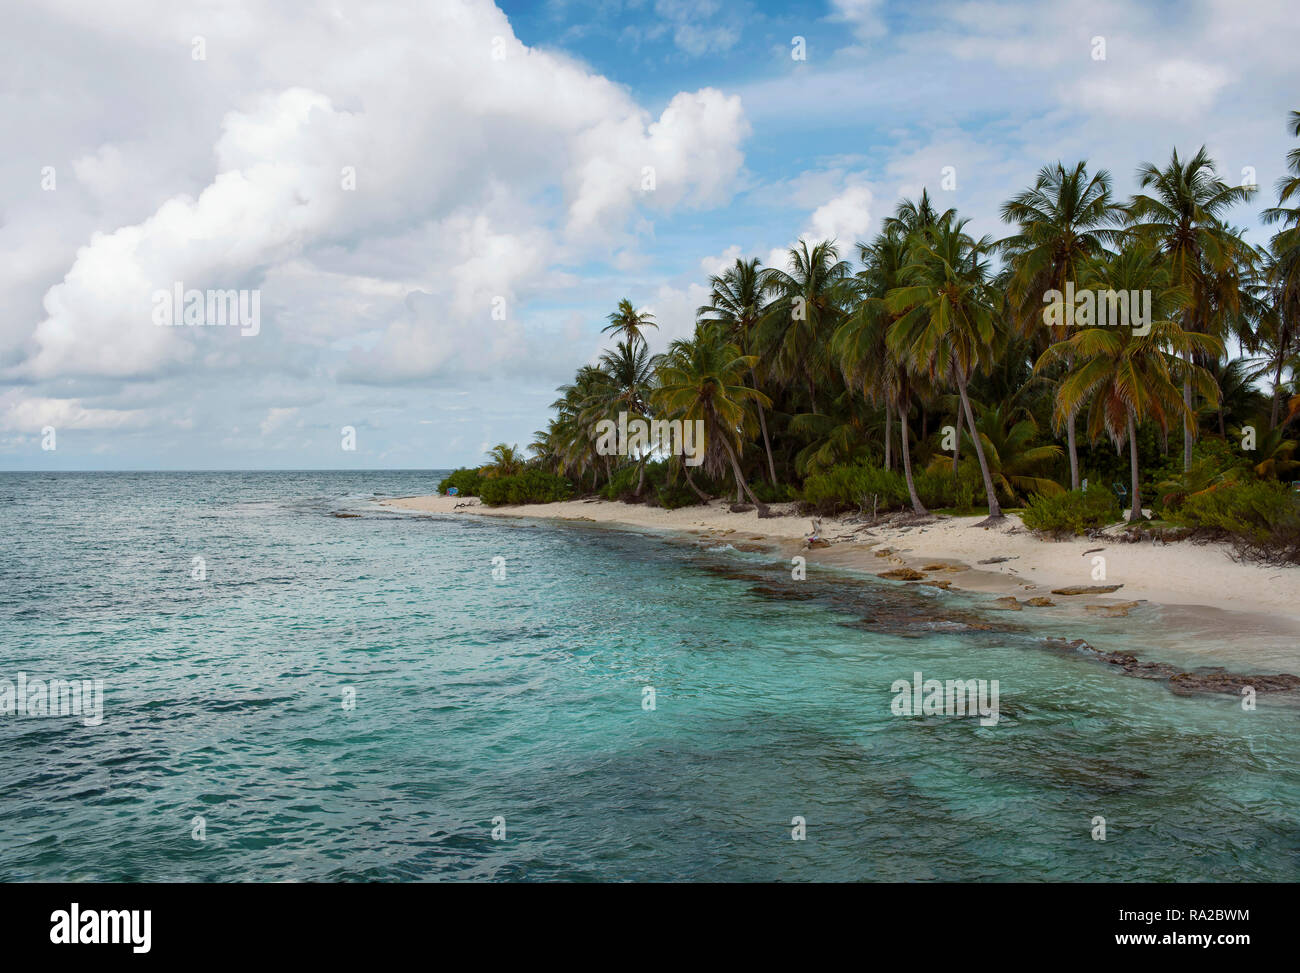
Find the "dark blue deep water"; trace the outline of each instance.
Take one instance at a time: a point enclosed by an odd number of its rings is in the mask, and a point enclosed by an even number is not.
[[[306,880],[1296,880],[1300,875],[1300,723],[1295,706],[1266,701],[1248,714],[1234,697],[1182,697],[1069,652],[1049,651],[1024,619],[989,615],[990,629],[963,626],[961,596],[818,573],[797,585],[773,556],[704,550],[691,541],[578,526],[415,516],[377,508],[374,496],[432,493],[436,473],[0,473],[0,679],[103,679],[104,723],[91,727],[75,716],[0,715],[0,880]],[[965,717],[891,715],[891,683],[920,669],[927,677],[999,679],[1003,720],[991,728]],[[1106,817],[1107,841],[1092,840],[1092,818]],[[806,819],[807,840],[791,840],[794,817]],[[193,579],[194,557],[204,558],[205,580]],[[655,709],[643,709],[644,688],[654,687]],[[1103,647],[1125,648],[1113,629]]]

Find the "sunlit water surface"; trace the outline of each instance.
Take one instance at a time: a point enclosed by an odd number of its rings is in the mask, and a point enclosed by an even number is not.
[[[0,474],[0,678],[103,678],[104,724],[91,728],[75,717],[0,716],[0,880],[954,880],[1293,881],[1300,877],[1300,735],[1296,707],[1266,701],[1249,713],[1232,697],[1185,698],[1072,653],[1048,651],[1024,618],[988,615],[991,631],[947,623],[962,597],[820,573],[796,583],[779,560],[670,539],[587,527],[405,515],[375,506],[374,496],[430,493],[436,474],[372,473]],[[890,684],[918,670],[930,677],[999,679],[1002,720],[990,728],[963,717],[895,717]],[[1123,632],[1089,630],[1059,632],[1123,649]],[[1106,818],[1106,841],[1093,840],[1095,817]],[[792,840],[794,818],[806,820],[806,840]]]

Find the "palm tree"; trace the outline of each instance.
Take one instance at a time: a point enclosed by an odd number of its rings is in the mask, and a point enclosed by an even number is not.
[[[754,332],[766,309],[767,274],[759,270],[760,261],[756,258],[747,261],[737,258],[734,265],[721,275],[712,276],[709,303],[697,309],[697,324],[715,324],[721,326],[728,338],[749,355],[754,342]],[[757,413],[767,461],[770,481],[774,487],[778,483],[764,408],[758,403]],[[750,381],[755,390],[761,386],[755,370],[751,368]]]
[[[1269,241],[1265,276],[1272,300],[1272,322],[1271,345],[1274,359],[1273,402],[1271,413],[1271,427],[1276,427],[1279,420],[1280,391],[1284,361],[1300,352],[1300,290],[1300,146],[1288,152],[1287,161],[1290,175],[1281,177],[1277,183],[1278,201],[1276,206],[1265,209],[1261,215],[1266,224],[1282,224],[1281,228]],[[1288,126],[1293,136],[1300,137],[1300,111],[1291,111]],[[1288,206],[1293,200],[1297,205]]]
[[[644,340],[618,341],[616,350],[603,352],[599,360],[601,368],[611,379],[607,385],[597,386],[597,394],[589,401],[586,415],[593,427],[601,419],[611,419],[617,422],[618,413],[626,413],[629,423],[634,419],[649,420],[649,402],[654,380],[653,364]],[[639,497],[644,490],[645,466],[650,454],[650,450],[643,450],[638,458],[638,483],[635,493]],[[619,444],[620,453],[626,448],[624,444]]]
[[[1057,410],[1062,413],[1079,408],[1091,398],[1087,428],[1090,439],[1108,435],[1118,448],[1128,441],[1130,453],[1132,507],[1128,522],[1137,523],[1142,516],[1136,427],[1149,419],[1167,431],[1171,420],[1181,418],[1185,429],[1195,423],[1195,416],[1179,389],[1180,379],[1213,401],[1218,393],[1213,378],[1205,369],[1191,363],[1193,354],[1216,356],[1222,353],[1222,343],[1213,336],[1184,330],[1177,321],[1191,298],[1189,291],[1176,283],[1171,266],[1153,246],[1135,241],[1117,255],[1092,261],[1088,273],[1089,284],[1100,290],[1152,292],[1151,327],[1145,335],[1136,335],[1130,327],[1082,328],[1068,339],[1052,345],[1039,359],[1036,370],[1061,362],[1073,363],[1057,394]]]
[[[796,454],[794,464],[797,474],[806,475],[824,471],[835,465],[846,465],[870,460],[872,453],[869,436],[871,417],[867,413],[865,400],[854,395],[852,391],[847,388],[829,404],[831,408],[825,413],[803,413],[792,416],[790,426],[792,432],[809,436],[810,442]]]
[[[1000,403],[992,406],[977,406],[978,415],[976,426],[995,486],[1010,498],[1032,493],[1055,494],[1063,492],[1061,485],[1043,473],[1042,467],[1058,459],[1063,453],[1057,444],[1032,445],[1039,428],[1030,416],[1012,422],[1012,408]],[[932,463],[933,472],[947,463],[946,459],[940,455]],[[966,433],[968,443],[974,444]]]
[[[579,369],[573,383],[560,387],[561,397],[551,404],[558,413],[546,432],[547,441],[555,458],[556,467],[555,472],[581,479],[591,472],[594,485],[599,482],[598,468],[603,465],[607,480],[613,476],[609,457],[599,455],[595,449],[594,420],[591,415],[593,403],[609,400],[610,376],[602,369],[587,364]]]
[[[658,325],[654,322],[652,313],[648,311],[637,311],[629,300],[625,298],[619,301],[617,310],[608,316],[609,324],[602,329],[602,333],[613,333],[616,338],[621,335],[629,344],[635,346],[638,342],[645,345],[644,329],[651,326],[657,329]]]
[[[885,305],[886,294],[901,283],[900,274],[907,257],[907,238],[899,228],[881,232],[870,244],[858,244],[864,268],[858,275],[858,303],[832,338],[832,348],[848,385],[862,387],[865,397],[885,406],[885,469],[892,468],[892,412],[897,411],[900,417],[903,468],[914,513],[924,516],[927,511],[916,492],[911,461],[908,421],[911,401],[909,376],[888,345],[887,335],[896,318]]]
[[[1070,332],[1070,323],[1043,328],[1043,296],[1050,290],[1064,292],[1067,282],[1078,281],[1084,262],[1104,252],[1104,241],[1115,233],[1106,228],[1115,221],[1117,207],[1112,200],[1110,174],[1103,169],[1089,178],[1085,161],[1068,170],[1060,163],[1042,168],[1032,187],[1003,204],[1000,214],[1004,222],[1018,224],[1018,232],[998,243],[1010,264],[1007,295],[1019,333],[1035,339],[1041,350],[1052,342],[1064,340]],[[1066,420],[1071,489],[1078,490],[1080,481],[1074,417],[1071,413]]]
[[[525,463],[524,458],[517,445],[508,445],[503,442],[491,448],[487,454],[490,461],[483,471],[488,475],[494,477],[504,477],[516,475],[523,470]]]
[[[822,241],[809,249],[807,241],[801,240],[789,250],[790,272],[774,269],[767,270],[763,283],[776,295],[761,318],[756,338],[756,350],[771,363],[772,370],[781,381],[790,382],[802,379],[808,392],[812,412],[817,413],[817,378],[829,372],[830,357],[828,347],[830,337],[853,298],[853,278],[849,263],[840,260],[835,241]]]
[[[1175,148],[1164,170],[1145,162],[1137,171],[1140,187],[1153,193],[1135,195],[1126,209],[1126,220],[1134,234],[1158,244],[1170,265],[1171,284],[1185,289],[1190,297],[1182,313],[1182,331],[1207,334],[1212,328],[1215,304],[1233,308],[1239,303],[1239,285],[1235,271],[1247,246],[1222,219],[1227,209],[1250,198],[1254,186],[1229,186],[1218,178],[1215,165],[1203,146],[1192,159],[1183,162]],[[1190,469],[1195,425],[1184,424],[1184,470]],[[1184,371],[1183,396],[1188,413],[1192,406],[1191,360]]]
[[[948,220],[912,238],[907,265],[901,271],[902,284],[888,293],[885,303],[890,312],[899,316],[888,332],[887,342],[894,355],[915,373],[956,384],[968,429],[976,429],[968,392],[969,379],[989,355],[995,343],[998,296],[990,285],[985,257],[992,245],[988,237],[975,241],[964,232],[967,220]],[[975,436],[973,443],[983,478],[989,510],[988,522],[997,522],[1003,518],[980,437]]]
[[[927,189],[923,188],[919,201],[914,201],[904,198],[898,204],[894,214],[883,221],[883,232],[897,234],[906,240],[916,233],[924,232],[945,223],[949,223],[956,219],[956,210],[951,208],[941,213],[934,208]]]
[[[1276,428],[1279,422],[1285,370],[1289,367],[1294,372],[1300,363],[1300,284],[1289,285],[1288,279],[1300,269],[1300,252],[1289,258],[1278,239],[1283,234],[1276,234],[1268,249],[1261,257],[1260,270],[1251,283],[1249,306],[1255,325],[1249,343],[1257,367],[1251,374],[1252,379],[1269,375],[1271,387],[1271,406],[1269,414],[1269,428]],[[1288,259],[1293,263],[1292,267],[1284,266]]]
[[[755,422],[749,404],[771,404],[764,393],[745,384],[744,377],[755,364],[754,356],[743,355],[738,347],[728,340],[720,326],[702,325],[690,340],[674,340],[658,364],[657,387],[653,394],[655,405],[670,419],[679,419],[684,422],[703,421],[705,434],[702,468],[711,475],[721,475],[728,462],[737,486],[737,495],[747,494],[762,518],[768,516],[768,508],[757,499],[746,481],[739,462],[739,456]]]

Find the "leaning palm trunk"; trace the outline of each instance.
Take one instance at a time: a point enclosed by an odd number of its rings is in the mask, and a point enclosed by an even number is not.
[[[905,477],[914,513],[923,516],[929,512],[922,503],[916,491],[910,457],[909,432],[906,405],[899,409],[900,415],[902,458]]]
[[[689,466],[683,463],[682,466],[687,484],[702,502],[707,503],[710,499],[695,483],[691,475]]]
[[[961,436],[963,432],[963,419],[959,408],[956,418],[955,438],[952,468],[953,476],[956,477],[959,471],[959,467],[961,440]]]
[[[1000,508],[980,438],[977,432],[973,413],[967,393],[965,376],[959,372],[957,378],[959,392],[968,427],[972,433],[972,439],[985,486],[989,512],[988,520],[1000,520],[1004,516]]]
[[[1132,508],[1128,519],[1130,523],[1137,523],[1142,519],[1139,485],[1138,451],[1136,440],[1136,426],[1133,412],[1130,408],[1128,416],[1128,428],[1130,448],[1131,481],[1130,490],[1132,501]]]
[[[769,471],[770,481],[773,487],[777,487],[777,482],[772,451],[767,427],[765,419],[765,411],[761,404],[756,403],[758,415]],[[760,387],[755,373],[751,368],[750,373],[753,386],[756,390]]]
[[[1192,459],[1193,430],[1191,424],[1184,422],[1184,445],[1183,466],[1184,472],[1190,470]],[[1183,399],[1188,415],[1192,414],[1192,395],[1190,377],[1185,376],[1183,382]],[[1191,357],[1190,352],[1185,352],[1184,359],[1189,370],[1191,365]]]
[[[732,466],[733,474],[736,480],[738,489],[738,500],[741,500],[741,491],[748,497],[758,511],[759,517],[766,517],[770,514],[768,507],[756,498],[743,475],[737,457],[731,445],[724,436],[722,440]]]

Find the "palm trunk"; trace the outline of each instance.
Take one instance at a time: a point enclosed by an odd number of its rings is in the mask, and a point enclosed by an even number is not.
[[[885,429],[884,462],[885,470],[889,472],[892,468],[892,407],[890,402],[886,400],[885,409]]]
[[[1192,394],[1189,375],[1184,377],[1183,384],[1183,399],[1187,412],[1187,417],[1184,423],[1184,447],[1183,466],[1184,472],[1189,471],[1192,463],[1192,454],[1193,432],[1191,417]],[[1188,351],[1184,356],[1186,366],[1190,371],[1191,363],[1191,355]]]
[[[687,484],[702,502],[707,503],[709,498],[696,484],[693,479],[690,472],[690,467],[683,463],[682,466]]]
[[[1133,412],[1130,408],[1128,419],[1128,425],[1130,448],[1131,482],[1130,489],[1132,507],[1129,518],[1129,523],[1138,523],[1142,518],[1139,482],[1138,453],[1136,441],[1136,426]]]
[[[900,417],[902,453],[902,459],[905,477],[914,513],[922,516],[927,515],[928,511],[922,503],[916,491],[914,481],[910,456],[909,433],[907,415],[907,404],[902,404],[899,409]]]
[[[1270,426],[1270,430],[1277,428],[1279,417],[1281,377],[1284,363],[1284,358],[1279,350],[1279,355],[1273,387]]]
[[[989,512],[988,520],[1001,520],[1004,516],[999,505],[980,438],[977,432],[973,413],[967,393],[965,376],[958,371],[957,380],[959,392],[969,429],[972,431],[972,439],[985,486]]]
[[[1067,425],[1067,443],[1070,471],[1071,490],[1076,491],[1080,490],[1080,481],[1075,423],[1075,410],[1071,410],[1068,416]],[[1068,355],[1066,361],[1066,367],[1067,373],[1073,369],[1074,362],[1073,355]],[[1058,286],[1064,288],[1064,282]]]
[[[725,435],[722,440],[730,460],[738,488],[738,502],[741,497],[741,490],[748,497],[758,511],[759,517],[766,517],[770,514],[767,506],[757,499],[745,480],[736,455]]]
[[[771,484],[775,487],[777,482],[772,451],[767,427],[765,419],[765,412],[761,404],[755,403],[757,405],[759,421],[767,459]],[[755,389],[759,389],[755,372],[751,368],[751,380]]]
[[[1080,480],[1075,427],[1075,413],[1073,409],[1069,414],[1067,422],[1067,441],[1070,471],[1071,490],[1076,491],[1080,490]]]
[[[646,462],[648,458],[648,453],[641,457],[639,464],[639,469],[638,484],[635,493],[636,497],[640,497],[644,489],[645,477],[645,470]]]
[[[956,417],[956,436],[954,446],[952,469],[954,477],[958,476],[960,455],[961,438],[963,427],[963,422],[960,409]]]

